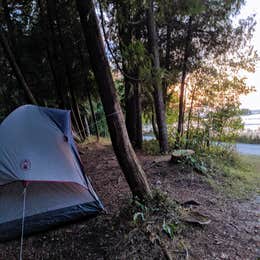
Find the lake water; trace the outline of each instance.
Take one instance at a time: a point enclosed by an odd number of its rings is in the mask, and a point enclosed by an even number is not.
[[[243,121],[245,130],[250,130],[255,131],[259,130],[260,133],[260,114],[255,114],[251,115],[241,116],[242,120]]]
[[[260,114],[255,114],[251,115],[243,116],[241,117],[244,124],[244,131],[247,132],[252,133],[252,132],[257,134],[260,135]],[[258,144],[253,144],[237,143],[236,145],[236,149],[239,153],[243,154],[256,155],[260,155],[260,145]]]
[[[243,154],[254,155],[259,155],[260,157],[260,145],[258,144],[249,144],[241,143],[237,143],[236,145],[236,149],[239,153]]]
[[[253,155],[259,155],[260,157],[260,144],[250,144],[240,143],[236,143],[235,146],[237,151],[242,154]],[[151,135],[145,135],[144,134],[143,139],[147,141],[155,139],[155,137],[154,136],[150,134]]]
[[[252,114],[254,115],[249,115],[243,116],[241,117],[244,124],[245,133],[246,132],[256,132],[260,134],[260,114]],[[237,151],[242,154],[255,155],[259,155],[260,157],[260,144],[250,144],[240,143],[236,143],[235,146]],[[149,135],[144,135],[143,138],[145,140],[151,140],[156,138],[151,134],[147,134]],[[152,130],[151,125],[150,127],[151,129],[148,130]]]

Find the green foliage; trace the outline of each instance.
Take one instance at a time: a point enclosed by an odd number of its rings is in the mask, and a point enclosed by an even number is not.
[[[252,133],[253,134],[243,134],[236,137],[235,141],[241,143],[257,144],[260,144],[260,136]]]
[[[181,207],[163,192],[156,190],[153,193],[153,198],[145,200],[141,202],[135,199],[135,198],[127,203],[125,203],[125,206],[114,219],[113,230],[115,230],[116,236],[119,235],[121,242],[116,244],[115,250],[121,250],[124,246],[124,254],[126,250],[135,251],[135,255],[129,253],[127,259],[133,257],[139,260],[140,256],[147,257],[147,251],[141,255],[139,248],[143,249],[144,245],[146,248],[146,242],[149,245],[148,250],[159,249],[158,260],[163,257],[162,252],[165,252],[165,245],[171,243],[171,239],[173,239],[178,243],[182,231],[185,226],[181,222]],[[155,255],[149,254],[150,258],[154,258]],[[125,258],[126,254],[119,258],[121,259]],[[132,250],[133,246],[135,250]]]
[[[95,102],[94,104],[96,115],[97,123],[100,134],[100,136],[105,137],[109,137],[109,133],[107,124],[106,119],[105,113],[103,109],[103,107],[100,101],[99,102]],[[95,131],[94,126],[94,122],[92,122],[90,126],[91,126],[93,132]]]
[[[191,166],[191,167],[200,173],[204,174],[205,175],[207,174],[209,169],[208,170],[208,166],[206,162],[197,156],[193,155],[195,156],[188,156],[184,162],[184,164]]]
[[[153,155],[158,155],[160,152],[159,144],[157,140],[150,140],[148,141],[144,141],[143,144],[143,150],[146,154]]]
[[[168,198],[168,196],[164,193],[158,190],[154,190],[152,194],[152,199],[148,199],[142,202],[141,202],[136,198],[132,201],[130,210],[134,220],[135,224],[137,223],[137,219],[140,218],[144,221],[148,219],[150,215],[157,214],[164,215],[172,211],[177,210],[177,206],[175,202]]]
[[[186,147],[185,148],[186,141],[186,137],[183,135],[178,134],[176,128],[174,127],[172,127],[168,129],[168,139],[170,150],[171,151],[175,149],[185,149]]]
[[[164,219],[162,227],[162,230],[172,239],[174,238],[174,234],[176,230],[176,224],[172,224],[172,223],[167,224],[165,221],[165,219]]]
[[[232,143],[240,133],[243,128],[241,117],[241,112],[239,108],[240,103],[239,99],[240,95],[249,93],[253,89],[245,84],[245,79],[236,77],[235,75],[227,73],[220,68],[214,67],[204,67],[194,72],[189,79],[190,86],[187,90],[192,103],[187,107],[188,113],[186,120],[189,122],[187,126],[186,132],[184,135],[187,140],[180,143],[181,148],[184,145],[192,149],[197,143],[204,147],[210,146],[213,141]]]
[[[162,231],[166,233],[173,240],[174,234],[178,228],[177,224],[178,214],[178,210],[177,206],[173,201],[168,198],[166,194],[156,189],[153,193],[153,198],[142,202],[136,199],[132,200],[131,207],[127,209],[130,213],[133,217],[133,224],[139,226],[145,225],[148,223],[154,223],[155,227],[158,225],[161,225]]]
[[[122,51],[122,56],[124,60],[126,63],[127,69],[128,71],[132,71],[136,70],[137,67],[138,69],[139,79],[142,81],[150,81],[151,77],[151,69],[152,67],[150,58],[146,48],[145,47],[143,43],[139,40],[135,40],[131,42],[130,42],[128,46],[124,46],[123,50]]]
[[[142,212],[136,212],[133,217],[133,221],[136,225],[139,217],[140,218],[141,218],[142,221],[145,221],[144,213]]]
[[[124,75],[120,75],[117,64],[140,82],[143,118],[145,122],[150,122],[154,112],[153,81],[163,81],[163,90],[168,87],[168,92],[164,93],[166,97],[167,124],[175,127],[178,117],[178,90],[181,78],[185,45],[189,46],[188,57],[186,66],[188,79],[186,93],[189,97],[186,101],[186,111],[191,110],[190,129],[182,136],[176,136],[176,129],[170,129],[169,140],[171,149],[177,146],[175,141],[179,139],[178,148],[184,148],[189,147],[195,150],[198,145],[207,150],[213,141],[232,142],[242,126],[239,116],[239,95],[248,93],[253,90],[246,85],[245,78],[238,78],[240,70],[254,71],[258,57],[250,42],[252,38],[255,24],[255,16],[241,20],[235,25],[232,17],[237,14],[244,1],[216,1],[188,0],[182,1],[154,0],[154,8],[158,37],[160,61],[160,70],[153,70],[153,59],[149,51],[149,41],[147,35],[146,13],[149,1],[137,0],[112,1],[100,1],[104,12],[104,25],[107,39],[114,55],[108,55],[115,75],[115,84],[118,95],[123,108],[125,103],[125,96]],[[17,1],[8,0],[10,18],[14,29],[15,51],[19,57],[19,62],[25,77],[33,93],[42,105],[57,107],[59,102],[55,88],[58,73],[62,75],[61,83],[64,96],[68,99],[68,84],[67,71],[62,57],[67,54],[76,97],[82,115],[86,115],[91,129],[91,134],[95,132],[87,97],[86,84],[91,94],[101,136],[109,136],[108,129],[94,76],[90,65],[88,52],[85,46],[78,14],[74,0],[64,5],[61,1],[57,1],[57,17],[59,18],[60,32],[57,27],[57,20],[54,24],[54,35],[62,40],[55,39],[49,26],[47,5],[45,1],[41,10],[38,1],[22,1],[18,5]],[[4,52],[0,48],[0,79],[1,83],[0,94],[0,120],[19,105],[26,103],[24,93],[19,88],[11,68],[4,57]],[[144,144],[146,152],[154,155],[159,151],[157,141],[152,141]],[[2,29],[11,41],[11,37],[5,16],[1,16]],[[190,92],[195,89],[194,105],[192,110],[190,104]],[[54,56],[56,56],[58,66],[53,70]],[[186,42],[189,29],[191,34],[190,41]],[[70,109],[68,100],[65,108]],[[57,53],[50,55],[51,49]],[[60,45],[64,45],[64,54]],[[1,5],[0,12],[4,11]],[[186,123],[188,119],[186,114]]]
[[[245,198],[251,198],[255,193],[259,193],[259,186],[260,180],[259,171],[260,169],[259,156],[254,156],[234,155],[235,157],[233,161],[220,160],[216,160],[214,163],[217,170],[214,171],[214,174],[211,174],[208,178],[208,180],[213,187],[221,192],[225,193],[228,197]],[[217,174],[223,177],[222,181],[214,176]]]
[[[115,86],[118,94],[119,100],[122,106],[123,106],[125,99],[124,83],[122,79],[117,79],[113,82],[115,82]]]

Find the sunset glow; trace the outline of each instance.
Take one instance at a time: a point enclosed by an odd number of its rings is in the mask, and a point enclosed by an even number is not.
[[[241,107],[243,108],[256,109],[260,109],[260,62],[258,62],[255,73],[248,73],[247,76],[248,80],[247,81],[248,85],[255,86],[256,90],[256,92],[254,92],[246,96],[242,96],[240,100],[241,102]],[[256,14],[256,20],[257,24],[256,24],[254,36],[253,41],[255,48],[258,52],[259,55],[260,51],[260,2],[255,0],[247,0],[246,5],[242,8],[241,13],[239,17],[244,18],[252,14]]]

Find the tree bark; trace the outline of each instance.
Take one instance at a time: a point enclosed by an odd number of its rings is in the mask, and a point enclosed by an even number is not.
[[[2,0],[3,9],[4,13],[4,15],[6,22],[8,30],[8,34],[9,38],[11,45],[10,43],[10,48],[13,52],[16,57],[16,41],[15,37],[14,28],[13,24],[11,20],[10,13],[8,5],[7,0]],[[17,60],[17,57],[16,58]]]
[[[178,125],[177,130],[178,134],[178,138],[182,136],[183,136],[184,128],[183,130],[184,124],[184,117],[185,109],[184,102],[185,82],[187,71],[187,64],[189,56],[189,51],[190,43],[192,35],[191,27],[192,17],[189,18],[187,33],[185,44],[183,61],[182,70],[182,76],[180,88],[179,102],[179,106]]]
[[[70,66],[70,62],[67,55],[63,42],[61,30],[57,12],[57,0],[47,0],[47,8],[49,25],[51,33],[50,41],[52,44],[50,45],[49,52],[53,58],[54,64],[50,64],[54,75],[56,86],[57,93],[60,101],[59,103],[59,107],[65,107],[68,105],[66,101],[66,95],[69,101],[72,112],[72,121],[76,126],[79,132],[78,132],[82,140],[86,139],[86,135],[84,125],[80,113],[78,106],[77,100],[74,91],[72,81],[72,74]],[[65,86],[65,96],[64,91],[65,82],[67,82],[68,89]],[[39,5],[42,7],[41,0],[38,0]],[[61,59],[59,59],[59,52],[60,56]],[[70,94],[68,97],[68,93]]]
[[[99,91],[106,116],[108,126],[113,147],[119,163],[131,190],[133,195],[143,199],[146,197],[151,197],[151,191],[144,172],[139,162],[131,145],[127,132],[122,111],[118,100],[115,87],[109,65],[106,55],[102,37],[100,31],[94,5],[92,0],[87,1],[83,0],[76,0],[78,12],[79,12],[81,22],[85,37],[87,47],[89,52],[91,65],[99,88]]]
[[[52,0],[53,4],[53,13],[55,21],[56,21],[58,33],[58,39],[61,49],[63,63],[65,67],[65,76],[67,79],[68,84],[68,88],[71,98],[72,110],[73,108],[74,114],[74,121],[77,121],[81,135],[83,138],[83,140],[87,138],[83,122],[81,117],[80,112],[78,105],[77,100],[73,86],[72,72],[71,67],[71,62],[67,54],[64,44],[61,30],[60,21],[57,12],[57,8],[56,1],[58,0]]]
[[[4,32],[0,31],[0,41],[5,53],[8,60],[20,85],[24,90],[26,97],[28,101],[29,102],[36,105],[37,103],[37,102],[32,93],[21,71],[17,63],[14,55],[12,51],[4,34]]]
[[[158,78],[158,73],[160,70],[159,49],[158,46],[157,34],[153,8],[153,0],[149,0],[149,6],[147,12],[147,21],[148,35],[150,48],[150,52],[152,56],[153,60],[153,73],[152,71],[153,76],[154,98],[156,117],[158,127],[160,151],[164,153],[168,151],[168,142],[167,129],[165,113],[165,109],[163,97],[162,84],[161,79]]]
[[[135,147],[138,149],[142,149],[143,138],[142,125],[142,112],[141,95],[141,87],[139,82],[135,82],[135,86],[134,91],[135,98],[136,114],[136,134]]]
[[[87,138],[88,137],[90,136],[90,130],[88,120],[86,115],[84,115],[84,123],[86,131]]]
[[[126,126],[129,138],[133,147],[137,146],[136,145],[136,113],[137,113],[136,109],[134,87],[135,87],[132,81],[125,77],[124,82],[125,80],[125,118]],[[127,71],[125,70],[124,70],[125,72]]]
[[[78,44],[78,47],[80,59],[81,68],[84,76],[83,79],[84,80],[86,84],[86,88],[88,100],[91,112],[92,119],[94,123],[96,136],[97,140],[98,143],[100,139],[100,136],[97,121],[93,106],[93,104],[90,91],[90,83],[87,76],[87,72],[84,73],[84,58],[80,47]]]
[[[172,26],[170,21],[168,21],[166,31],[166,39],[165,62],[164,67],[169,73],[170,69],[170,59],[171,41],[171,36]],[[164,104],[166,108],[167,98],[168,83],[166,79],[164,79],[163,82],[163,94]]]
[[[61,68],[61,63],[59,62],[58,51],[58,40],[55,31],[55,20],[53,10],[53,1],[51,0],[47,0],[47,5],[48,25],[48,29],[46,31],[47,50],[49,55],[49,59],[50,65],[53,75],[55,84],[55,88],[57,95],[57,103],[59,107],[63,109],[67,107],[68,105],[65,92],[64,89],[65,83],[63,75]],[[43,0],[38,0],[38,3],[40,7],[40,13],[42,22],[41,24],[44,31],[45,28],[45,24],[47,28],[47,23],[45,23],[43,6],[42,1]]]
[[[195,95],[197,86],[195,85],[192,91],[191,102],[191,103],[188,115],[187,129],[186,132],[186,149],[188,148],[188,144],[190,136],[190,129],[191,119],[193,111],[193,107]]]
[[[142,138],[139,136],[142,135],[142,122],[139,121],[142,120],[141,114],[140,89],[138,78],[138,64],[135,69],[132,63],[131,67],[133,68],[129,68],[129,64],[131,61],[125,58],[124,54],[127,49],[133,41],[133,37],[135,34],[135,40],[140,39],[139,29],[134,30],[133,26],[134,25],[130,24],[131,18],[131,7],[129,2],[125,1],[118,1],[116,6],[117,10],[118,29],[119,39],[119,45],[121,53],[122,59],[122,68],[124,73],[125,93],[125,118],[127,131],[132,145],[135,148],[141,149],[142,145]]]
[[[152,111],[152,116],[151,120],[152,122],[153,132],[156,138],[156,140],[159,140],[159,135],[157,126],[156,121],[156,117],[154,112],[154,108]]]

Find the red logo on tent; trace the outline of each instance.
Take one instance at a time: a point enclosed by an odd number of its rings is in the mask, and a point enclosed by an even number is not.
[[[31,164],[30,160],[25,159],[25,160],[22,161],[20,165],[21,169],[26,171],[27,170],[31,169]]]

